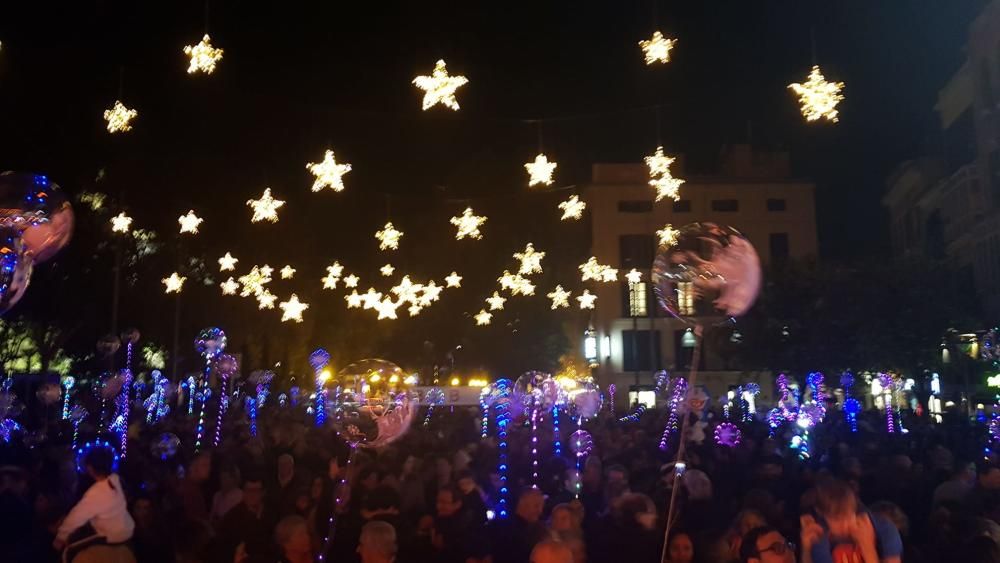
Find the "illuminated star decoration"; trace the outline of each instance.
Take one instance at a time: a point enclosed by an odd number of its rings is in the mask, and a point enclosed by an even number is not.
[[[258,302],[258,306],[260,310],[269,309],[274,309],[277,296],[273,294],[267,289],[263,289],[260,293],[255,296]]]
[[[576,298],[579,303],[579,309],[594,309],[597,296],[589,292],[589,290],[584,290],[583,294],[577,297]]]
[[[169,277],[161,280],[165,287],[165,293],[179,293],[182,291],[184,282],[186,281],[186,277],[180,276],[177,272],[173,272]]]
[[[541,265],[541,261],[545,256],[546,252],[541,252],[535,251],[532,243],[528,243],[525,248],[524,252],[518,253],[514,253],[513,257],[520,262],[518,273],[524,275],[528,275],[543,272]]]
[[[297,270],[289,265],[285,265],[280,271],[281,279],[291,279],[295,274]]]
[[[558,164],[554,162],[550,163],[544,154],[539,153],[533,162],[524,163],[524,166],[529,174],[529,186],[544,185],[551,185],[553,182],[553,173]]]
[[[254,211],[250,222],[258,222],[262,221],[277,222],[278,220],[277,210],[283,206],[285,202],[281,200],[277,200],[272,197],[270,188],[266,188],[263,193],[260,199],[255,200],[251,199],[247,201],[247,205]]]
[[[366,293],[362,296],[364,309],[371,309],[375,308],[380,303],[382,298],[382,294],[374,290],[374,288],[369,288]]]
[[[483,309],[476,315],[474,317],[478,326],[482,326],[489,325],[492,319],[493,315]]]
[[[466,237],[477,240],[481,239],[481,234],[479,228],[487,221],[487,217],[474,215],[472,208],[466,208],[460,216],[454,216],[450,219],[450,223],[457,227],[456,240],[460,240]]]
[[[656,231],[659,241],[660,246],[672,246],[677,242],[680,231],[676,229],[668,223],[664,228]]]
[[[345,296],[345,300],[347,301],[347,308],[357,308],[361,307],[363,301],[363,297],[355,290],[350,294]]]
[[[506,299],[500,296],[498,292],[495,291],[491,297],[485,300],[489,305],[491,310],[503,310]]]
[[[111,218],[112,232],[117,233],[128,233],[130,229],[133,219],[123,212],[118,215]]]
[[[380,272],[382,276],[388,277],[392,275],[395,269],[391,264],[386,264],[380,268]]]
[[[266,265],[262,267],[254,265],[249,273],[238,278],[238,282],[242,285],[242,289],[240,293],[240,297],[259,296],[266,291],[264,286],[271,282],[271,275],[274,270]]]
[[[460,283],[463,278],[458,273],[453,271],[451,274],[445,277],[445,281],[448,288],[457,288],[461,287],[461,283]]]
[[[554,310],[561,307],[564,308],[569,307],[569,299],[571,295],[571,292],[565,291],[561,285],[557,285],[553,292],[547,294],[547,296],[552,302],[551,309]]]
[[[298,323],[303,322],[302,313],[309,308],[308,304],[300,302],[296,294],[293,293],[287,301],[279,303],[279,307],[283,313],[281,318],[281,322],[286,322],[290,320],[293,320]]]
[[[201,71],[207,74],[213,74],[216,64],[222,57],[224,50],[212,47],[209,35],[205,34],[202,39],[198,44],[194,45],[185,46],[183,52],[190,57],[190,63],[187,71],[190,75]]]
[[[308,171],[316,177],[311,189],[314,192],[318,192],[327,187],[336,192],[344,190],[343,175],[351,171],[353,167],[348,163],[337,163],[333,150],[326,150],[323,161],[319,163],[307,163],[306,167]]]
[[[353,274],[343,277],[344,286],[347,288],[356,288],[359,282],[359,277]]]
[[[512,295],[526,295],[524,296],[534,295],[535,287],[528,279],[519,274],[512,274],[506,269],[498,280],[501,289],[510,291]]]
[[[240,288],[240,284],[236,282],[233,277],[229,277],[225,282],[220,283],[223,295],[235,295],[239,288]]]
[[[435,105],[440,103],[453,110],[459,110],[459,105],[455,97],[455,91],[460,87],[468,83],[467,77],[461,75],[449,76],[447,72],[445,60],[438,60],[430,76],[418,76],[411,82],[418,88],[425,91],[423,99],[422,109],[426,110]]]
[[[239,260],[232,256],[230,252],[227,252],[224,256],[219,259],[218,260],[220,271],[231,271],[235,270],[235,265]]]
[[[666,39],[660,31],[655,31],[650,40],[640,40],[639,45],[643,51],[646,65],[651,65],[658,62],[667,64],[670,60],[670,52],[676,43],[676,39]]]
[[[376,232],[375,237],[380,242],[379,249],[384,251],[389,249],[394,250],[398,249],[400,239],[404,233],[394,228],[393,224],[391,222],[387,222],[383,228],[383,229]]]
[[[577,220],[581,218],[582,214],[586,207],[586,203],[580,200],[577,195],[572,195],[569,199],[558,204],[558,208],[563,211],[561,220],[566,220],[570,219]]]
[[[186,233],[195,234],[199,232],[198,228],[203,221],[200,217],[196,216],[193,210],[189,210],[187,214],[183,215],[178,218],[178,222],[180,226],[179,232],[182,234]]]
[[[335,261],[332,265],[326,268],[327,274],[322,280],[324,289],[336,289],[342,275],[344,267]]]
[[[679,198],[679,188],[684,182],[684,180],[673,177],[670,168],[676,158],[664,155],[663,146],[658,146],[655,153],[653,155],[645,157],[645,162],[649,170],[650,179],[648,183],[656,189],[656,196],[655,201],[659,201],[668,196],[676,202]]]
[[[788,86],[799,98],[801,112],[808,122],[816,121],[823,118],[835,123],[839,121],[837,106],[844,98],[840,91],[844,88],[844,82],[827,82],[818,65],[814,65],[805,83],[793,83]]]
[[[633,267],[625,276],[626,280],[630,285],[634,285],[640,283],[642,278],[642,273]]]
[[[132,129],[130,122],[138,115],[138,112],[123,105],[121,101],[116,100],[112,108],[105,111],[103,116],[107,123],[106,127],[109,133],[127,132]]]
[[[596,257],[590,257],[587,262],[578,267],[582,274],[581,279],[583,281],[593,280],[600,282],[612,282],[617,280],[617,270],[607,265],[602,265],[597,262]]]

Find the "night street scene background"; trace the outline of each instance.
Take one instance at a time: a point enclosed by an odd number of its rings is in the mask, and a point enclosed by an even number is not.
[[[0,561],[56,561],[85,529],[102,546],[69,550],[77,561],[765,561],[1000,561],[1000,327],[1000,1],[676,2],[256,3],[234,0],[159,3],[100,1],[80,3],[7,3],[0,11],[0,183]]]

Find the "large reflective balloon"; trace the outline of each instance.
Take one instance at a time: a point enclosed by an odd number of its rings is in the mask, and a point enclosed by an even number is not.
[[[17,230],[10,228],[0,228],[0,314],[7,311],[22,298],[29,284],[34,262],[27,253],[27,248]]]
[[[575,388],[567,390],[568,401],[570,406],[572,415],[586,419],[593,418],[600,412],[603,405],[603,396],[600,390],[596,384],[592,382],[580,382]]]
[[[512,401],[516,406],[515,415],[529,412],[535,406],[543,408],[546,400],[544,395],[544,391],[542,387],[544,382],[551,379],[551,375],[547,373],[538,371],[530,371],[521,375],[514,383]]]
[[[709,315],[740,316],[752,306],[759,292],[761,283],[761,271],[759,257],[750,242],[734,228],[710,223],[693,223],[681,228],[673,244],[660,246],[653,264],[652,278],[657,299],[666,311],[678,318],[694,324],[694,317]]]
[[[227,342],[227,337],[222,329],[215,327],[211,327],[202,330],[198,335],[194,342],[195,349],[198,354],[207,359],[215,359],[225,350]]]
[[[74,219],[72,208],[62,191],[44,175],[25,173],[8,172],[0,173],[0,228],[14,228],[21,233],[32,260],[37,263],[46,261],[67,244],[72,234]]]
[[[329,420],[342,437],[352,443],[373,448],[383,446],[397,439],[407,431],[419,406],[419,397],[405,388],[404,373],[400,367],[389,361],[378,359],[366,359],[351,364],[342,369],[338,375],[338,382],[342,390],[335,398],[332,415]]]

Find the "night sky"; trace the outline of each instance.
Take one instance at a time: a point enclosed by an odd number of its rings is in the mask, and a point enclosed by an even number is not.
[[[393,264],[424,279],[460,269],[473,287],[446,315],[459,315],[477,302],[525,241],[544,242],[555,264],[572,268],[588,241],[585,228],[559,224],[553,206],[569,192],[527,193],[523,164],[538,152],[540,118],[545,152],[558,162],[557,188],[586,184],[592,162],[639,162],[661,139],[669,152],[685,154],[689,173],[712,171],[722,145],[750,140],[757,146],[791,148],[795,175],[817,182],[821,256],[829,261],[887,254],[888,238],[880,199],[893,166],[936,147],[934,104],[937,92],[961,63],[968,26],[984,3],[980,0],[849,1],[541,2],[485,3],[211,2],[207,20],[213,43],[226,51],[214,75],[188,76],[182,48],[205,33],[206,10],[203,2],[6,3],[0,10],[0,111],[5,134],[0,140],[3,169],[45,172],[72,195],[88,189],[106,192],[124,205],[140,227],[156,229],[171,243],[155,260],[133,273],[141,279],[125,295],[122,323],[169,324],[173,306],[159,294],[159,284],[180,257],[203,255],[210,265],[228,249],[242,259],[240,266],[290,263],[299,268],[299,283],[313,287],[334,258],[362,276],[362,290],[386,257],[376,254],[372,234],[389,218],[407,234]],[[98,223],[77,205],[80,234],[60,258],[39,268],[35,286],[19,307],[29,316],[58,290],[84,302],[85,341],[106,328],[110,275],[100,273],[108,262],[98,251]],[[804,79],[812,63],[809,29],[814,29],[817,59],[828,79],[847,82],[839,125],[805,124],[787,84]],[[409,83],[416,74],[429,74],[438,57],[471,81],[457,95],[463,109],[420,111],[421,93]],[[343,193],[310,194],[305,162],[318,161],[327,147],[354,166]],[[447,219],[469,204],[490,217],[482,243],[457,244]],[[645,67],[637,42],[657,28],[679,40],[669,66]],[[278,225],[251,225],[245,202],[267,187],[287,202]],[[108,136],[101,115],[120,93],[124,102],[141,113],[131,134]],[[181,247],[175,246],[176,217],[191,208],[205,219],[203,234]],[[203,310],[237,323],[257,318],[251,302],[232,302]],[[321,310],[343,306],[342,292],[310,311],[332,323]],[[67,270],[88,264],[87,280],[72,280]],[[184,330],[210,322],[188,311]],[[427,318],[424,330],[436,330],[449,317]],[[169,327],[145,327],[169,342]]]

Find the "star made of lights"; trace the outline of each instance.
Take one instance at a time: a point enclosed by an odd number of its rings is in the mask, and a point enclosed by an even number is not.
[[[439,103],[453,110],[458,110],[460,106],[455,97],[455,93],[458,88],[468,83],[468,79],[463,75],[449,76],[447,72],[445,60],[438,60],[430,76],[416,76],[412,82],[415,86],[425,92],[421,109],[426,110]]]
[[[344,296],[347,303],[347,308],[360,308],[362,304],[363,300],[363,296],[358,293],[356,289],[350,294]]]
[[[133,219],[123,212],[118,215],[111,218],[112,232],[125,234],[129,232]]]
[[[478,240],[482,238],[479,228],[487,221],[487,217],[474,215],[472,208],[470,207],[464,210],[462,215],[454,216],[450,219],[450,223],[457,227],[456,240],[460,240],[467,237],[476,240]]]
[[[551,307],[552,311],[558,308],[564,308],[569,307],[569,299],[571,296],[571,292],[565,291],[561,285],[557,285],[553,292],[547,294],[547,296],[552,302]]]
[[[582,218],[582,214],[586,207],[586,203],[580,200],[577,195],[572,195],[571,197],[557,206],[563,213],[561,219],[564,221],[570,219],[577,220]]]
[[[351,274],[343,278],[344,286],[347,288],[357,288],[360,278],[353,274]]]
[[[457,272],[453,271],[451,274],[445,277],[446,286],[449,288],[457,288],[461,287],[461,281],[463,278]]]
[[[112,107],[104,112],[103,116],[107,123],[106,127],[109,133],[126,132],[132,130],[131,122],[139,113],[134,109],[130,109],[123,105],[121,101],[116,100]]]
[[[289,265],[285,265],[280,271],[281,279],[292,279],[295,274],[297,270]]]
[[[216,63],[223,57],[223,49],[215,48],[211,45],[210,36],[206,33],[198,44],[183,47],[183,52],[191,59],[187,71],[188,75],[200,72],[207,74],[211,74],[215,71]]]
[[[477,326],[485,326],[490,324],[492,319],[493,315],[484,309],[474,316]]]
[[[589,292],[589,290],[584,290],[583,294],[575,298],[579,303],[579,309],[594,309],[597,296]]]
[[[249,273],[238,278],[238,282],[243,286],[240,293],[240,297],[259,296],[266,290],[264,286],[272,281],[271,276],[273,269],[266,265],[262,267],[254,265]]]
[[[557,166],[557,162],[549,162],[545,154],[539,153],[533,162],[529,162],[524,164],[525,169],[529,172],[529,187],[539,185],[551,185],[553,182],[553,177],[554,171]]]
[[[520,262],[518,273],[524,275],[529,275],[543,272],[541,265],[541,261],[545,256],[545,252],[535,251],[532,243],[528,243],[523,252],[513,254],[514,259]]]
[[[669,198],[674,201],[680,200],[679,192],[679,188],[685,181],[668,175],[657,178],[650,179],[649,184],[654,187],[656,195],[655,201],[658,202],[665,198]]]
[[[518,274],[512,274],[506,269],[498,280],[501,289],[510,291],[512,295],[523,295],[527,296],[534,295],[535,287],[528,279]]]
[[[426,307],[429,303],[438,301],[440,299],[440,295],[444,288],[442,286],[438,286],[432,279],[423,288],[423,292],[421,298],[421,304]]]
[[[579,266],[582,275],[580,280],[585,281],[592,280],[602,282],[611,282],[617,280],[617,270],[607,265],[598,264],[596,257],[591,256],[587,262]]]
[[[390,264],[386,264],[380,268],[380,272],[382,276],[387,277],[391,276],[396,269]]]
[[[679,199],[679,188],[684,182],[684,180],[673,177],[670,168],[676,158],[665,155],[662,146],[658,146],[654,154],[644,158],[645,162],[649,170],[650,179],[648,183],[655,188],[656,194],[655,201],[660,201],[667,196],[675,201]]]
[[[374,307],[378,314],[377,320],[390,319],[390,320],[398,318],[397,317],[396,311],[399,305],[390,298],[386,297],[381,301],[375,304]]]
[[[281,322],[286,322],[292,320],[298,323],[303,322],[302,313],[309,308],[308,304],[300,302],[296,294],[293,293],[290,297],[288,301],[282,302],[278,305],[282,312]]]
[[[651,39],[647,40],[640,40],[639,44],[644,54],[645,62],[648,66],[656,63],[668,63],[670,60],[670,52],[676,43],[676,39],[666,39],[661,32],[657,30],[653,34]]]
[[[247,201],[247,205],[252,208],[253,214],[250,222],[268,221],[273,223],[278,221],[277,210],[285,204],[285,201],[279,200],[272,197],[270,188],[266,188],[263,193],[260,199],[255,200],[251,199]]]
[[[382,298],[382,294],[374,290],[374,288],[369,288],[366,293],[367,294],[362,295],[364,309],[372,309],[377,307],[380,302]]]
[[[219,269],[221,271],[235,271],[235,265],[239,260],[231,255],[231,253],[227,251],[227,253],[222,257],[218,259]]]
[[[495,291],[492,296],[485,300],[489,305],[491,311],[496,310],[503,310],[506,299],[499,295],[499,293]]]
[[[235,295],[239,289],[240,285],[233,277],[229,277],[225,282],[220,283],[221,290],[223,295]]]
[[[805,83],[793,83],[788,86],[799,98],[801,112],[808,122],[816,121],[823,118],[834,123],[839,121],[837,106],[844,98],[840,91],[844,88],[844,82],[830,82],[825,79],[818,65],[814,65]]]
[[[640,283],[642,279],[642,273],[633,267],[625,276],[626,280],[630,285],[634,285]]]
[[[265,288],[255,296],[258,302],[258,306],[260,310],[269,309],[274,309],[277,296]]]
[[[182,291],[184,283],[187,278],[179,275],[177,272],[173,272],[169,277],[161,280],[165,287],[165,294],[175,293],[179,294]]]
[[[677,242],[680,231],[676,229],[671,225],[667,224],[661,229],[656,231],[659,241],[659,245],[664,246],[673,246]]]
[[[351,171],[353,167],[348,163],[337,163],[333,150],[326,150],[322,161],[318,163],[306,163],[306,169],[316,177],[311,188],[312,192],[318,192],[327,187],[336,192],[344,191],[343,175]]]
[[[419,305],[411,305],[407,310],[409,315],[412,317],[416,316],[421,312],[423,308]]]
[[[193,210],[189,210],[186,214],[179,217],[178,222],[180,226],[179,232],[182,234],[186,233],[193,234],[197,234],[199,231],[199,227],[203,220],[195,214]]]
[[[340,263],[336,261],[331,265],[326,268],[327,274],[322,280],[324,289],[336,289],[344,268]]]
[[[383,228],[383,229],[376,232],[375,237],[380,243],[379,248],[381,250],[397,250],[399,246],[399,242],[404,233],[396,229],[391,222],[387,222]]]
[[[647,156],[643,159],[648,168],[650,177],[656,177],[670,173],[670,167],[675,160],[675,157],[665,155],[663,149],[663,145],[657,147],[653,155]]]

